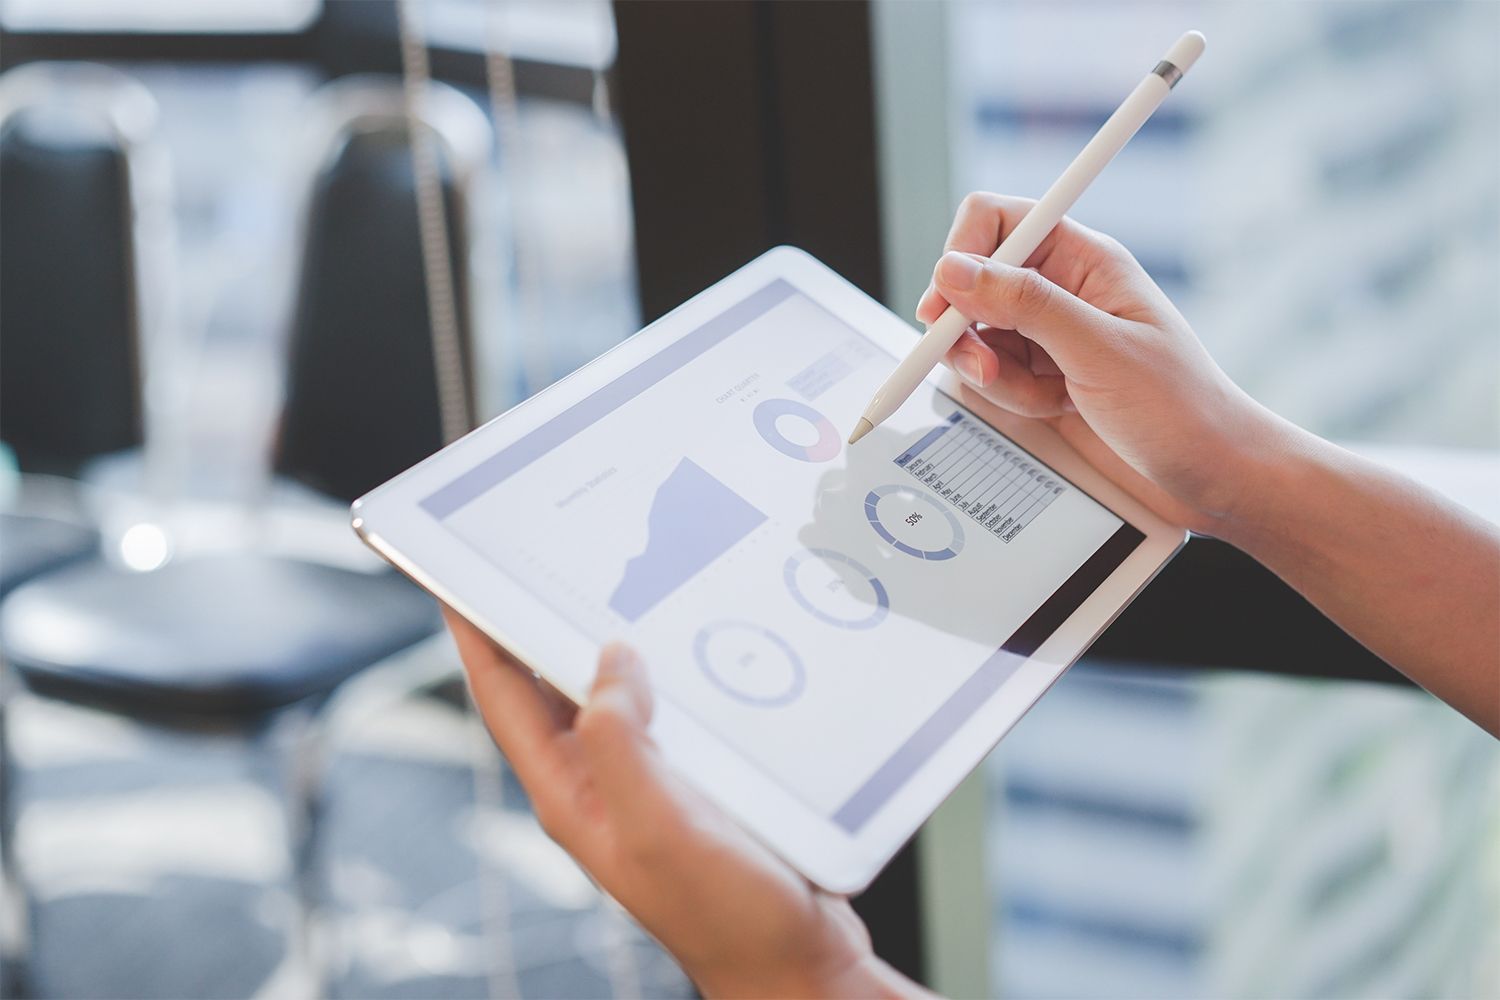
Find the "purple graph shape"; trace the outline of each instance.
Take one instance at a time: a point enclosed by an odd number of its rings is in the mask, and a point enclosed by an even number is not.
[[[766,515],[687,458],[682,460],[657,492],[650,506],[646,547],[642,553],[627,562],[622,579],[609,600],[610,608],[633,623],[767,520]]]

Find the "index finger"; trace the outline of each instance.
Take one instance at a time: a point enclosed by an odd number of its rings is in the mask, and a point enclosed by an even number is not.
[[[944,252],[954,251],[990,256],[1036,204],[1035,200],[984,192],[972,192],[960,204],[945,244]],[[1103,237],[1065,216],[1044,238],[1022,266],[1037,269],[1053,283],[1077,295],[1088,269],[1106,256]]]
[[[533,798],[549,787],[555,787],[567,767],[561,736],[565,732],[530,671],[494,643],[483,632],[446,606],[441,609],[458,647],[476,706],[501,750]]]
[[[943,248],[943,254],[953,251],[990,256],[1035,204],[1035,200],[983,192],[970,192],[960,203]],[[931,325],[950,305],[930,283],[917,305],[916,316],[920,322]],[[1048,260],[1063,228],[1061,224],[1049,233],[1027,261],[1027,265],[1039,267]],[[1049,279],[1061,283],[1054,275],[1048,274]]]

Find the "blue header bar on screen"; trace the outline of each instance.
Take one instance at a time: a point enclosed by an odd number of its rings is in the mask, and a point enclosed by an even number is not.
[[[778,278],[517,440],[422,500],[419,505],[435,518],[444,519],[533,462],[636,397],[721,342],[796,292],[786,280]]]

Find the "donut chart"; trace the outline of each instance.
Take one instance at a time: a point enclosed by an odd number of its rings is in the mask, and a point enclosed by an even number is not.
[[[963,549],[964,531],[957,517],[942,503],[924,491],[900,484],[892,484],[875,488],[867,495],[864,506],[866,517],[873,530],[887,543],[903,554],[930,561],[941,561],[953,558]]]
[[[756,406],[752,415],[754,426],[761,437],[781,454],[800,461],[812,463],[826,462],[838,456],[843,448],[838,431],[826,417],[808,405],[791,399],[774,398],[765,400]],[[790,438],[777,426],[782,417],[804,422],[817,437],[809,444]]]
[[[694,655],[700,669],[711,683],[735,700],[757,707],[780,707],[794,702],[801,696],[806,684],[806,671],[795,651],[787,641],[768,629],[746,621],[727,620],[715,622],[701,629],[694,639]]]
[[[784,579],[789,592],[802,608],[819,620],[836,627],[850,629],[869,629],[881,623],[889,613],[890,601],[884,584],[864,566],[843,553],[827,549],[809,549],[789,557],[784,568]],[[849,586],[850,576],[855,580],[854,587]],[[844,567],[848,572],[840,572],[838,567]]]

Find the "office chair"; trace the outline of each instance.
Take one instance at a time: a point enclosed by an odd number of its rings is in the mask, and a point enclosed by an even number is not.
[[[100,66],[25,65],[6,74],[0,85],[0,318],[4,363],[0,367],[0,435],[14,451],[22,471],[71,474],[89,457],[142,444],[141,335],[138,311],[132,192],[142,142],[154,118],[154,105],[138,84]]]
[[[155,103],[138,83],[104,66],[62,63],[23,65],[0,78],[0,299],[0,435],[33,485],[20,490],[21,501],[0,512],[0,598],[31,577],[96,551],[99,537],[79,508],[78,499],[56,476],[72,476],[92,457],[142,445],[143,402],[140,390],[141,308],[137,272],[141,251],[135,219],[152,165],[148,138],[156,116]]]
[[[25,582],[48,571],[96,554],[99,546],[99,532],[87,524],[42,514],[7,513],[0,514],[0,599]]]
[[[0,433],[23,475],[0,514],[0,599],[30,580],[60,567],[98,556],[100,538],[68,477],[94,456],[142,445],[143,416],[140,375],[142,302],[137,292],[140,257],[138,208],[149,214],[153,162],[148,142],[157,109],[149,94],[129,77],[98,65],[58,63],[21,65],[0,77],[0,376]],[[12,784],[6,771],[6,709],[13,677],[0,665],[0,901],[6,907],[0,992],[11,994],[18,972],[15,952],[24,941],[24,920],[16,898],[11,813]]]
[[[276,445],[278,471],[345,504],[434,452],[443,442],[439,388],[428,324],[428,305],[421,259],[410,146],[405,128],[388,117],[357,110],[315,192],[306,243],[283,413]],[[453,281],[459,303],[468,302],[467,234],[461,201],[467,184],[455,184],[450,165],[444,188]],[[472,323],[466,306],[459,317],[467,373],[472,371],[468,332]],[[332,85],[354,99],[371,81],[355,78]],[[464,390],[465,422],[473,426],[472,382]]]
[[[48,574],[20,587],[0,607],[0,653],[35,692],[167,724],[182,720],[261,735],[290,708],[309,718],[346,678],[436,632],[441,625],[433,601],[391,571],[366,572],[259,552],[180,557],[149,573],[135,573],[96,559]],[[438,404],[405,114],[398,81],[350,77],[327,86],[310,100],[311,144],[321,154],[309,189],[300,278],[289,344],[286,403],[276,438],[274,472],[345,502],[444,444],[435,410]],[[435,87],[418,113],[440,142],[454,287],[467,291],[466,193],[472,174],[488,152],[488,123],[476,106],[454,90]],[[301,892],[309,891],[306,855],[315,808],[303,773],[293,773],[289,821]],[[463,296],[457,316],[465,345],[472,328]]]

